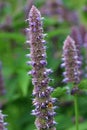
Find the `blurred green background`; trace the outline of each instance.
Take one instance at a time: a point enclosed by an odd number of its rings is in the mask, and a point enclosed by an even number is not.
[[[52,81],[50,84],[55,88],[55,92],[51,95],[57,98],[56,106],[58,106],[57,111],[56,109],[57,114],[55,118],[57,122],[57,130],[75,130],[75,124],[74,107],[73,96],[66,94],[66,87],[68,88],[67,84],[62,83],[63,77],[62,73],[64,70],[60,67],[61,63],[63,41],[64,41],[67,35],[71,34],[73,27],[77,27],[79,31],[75,34],[78,36],[77,41],[82,37],[81,47],[81,51],[83,62],[82,70],[83,72],[82,80],[80,86],[83,91],[79,96],[79,118],[80,130],[87,130],[87,91],[86,93],[87,81],[86,75],[87,65],[87,61],[86,63],[87,57],[86,48],[84,48],[84,43],[87,44],[87,35],[86,37],[87,32],[86,28],[87,24],[87,0],[0,0],[0,60],[2,63],[2,67],[1,76],[3,76],[3,81],[0,81],[0,107],[3,111],[4,114],[9,115],[4,120],[9,123],[7,126],[8,130],[35,130],[34,121],[35,117],[31,116],[31,110],[33,109],[32,100],[33,99],[32,95],[33,85],[32,87],[31,77],[26,74],[32,68],[26,65],[26,63],[29,60],[25,56],[29,51],[25,43],[26,39],[26,33],[25,29],[30,25],[25,21],[28,17],[29,10],[33,4],[41,11],[42,17],[44,17],[43,23],[44,31],[47,35],[46,39],[47,41],[47,59],[48,63],[47,67],[53,69],[53,74],[51,75]]]

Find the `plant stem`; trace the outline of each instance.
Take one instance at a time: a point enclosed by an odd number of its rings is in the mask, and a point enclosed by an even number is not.
[[[79,130],[79,126],[78,113],[78,99],[76,94],[74,97],[74,99],[75,111],[75,118],[76,126],[76,130]]]

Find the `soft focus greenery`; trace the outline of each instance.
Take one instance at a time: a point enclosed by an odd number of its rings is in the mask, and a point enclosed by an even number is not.
[[[78,23],[74,18],[71,14],[71,16],[73,20],[67,20],[66,16],[67,12],[65,15],[65,19],[61,18],[61,12],[59,16],[55,11],[53,13],[53,7],[49,5],[53,0],[2,0],[0,2],[0,61],[2,61],[3,66],[2,71],[4,79],[5,84],[6,94],[0,98],[0,104],[4,114],[8,115],[5,119],[6,122],[8,122],[8,127],[7,125],[8,130],[34,130],[36,129],[34,123],[35,118],[31,114],[31,110],[33,109],[32,100],[33,99],[32,94],[33,86],[31,80],[31,76],[28,76],[27,73],[31,68],[31,66],[27,66],[26,63],[28,59],[24,56],[29,52],[28,46],[25,44],[26,38],[26,33],[25,28],[27,28],[29,24],[25,22],[25,19],[27,19],[29,11],[33,3],[39,10],[40,10],[42,15],[44,18],[43,22],[44,24],[44,32],[48,34],[46,38],[47,42],[47,59],[48,63],[47,67],[53,69],[53,74],[51,75],[52,81],[50,84],[51,85],[55,88],[55,90],[52,95],[52,96],[57,98],[57,101],[55,105],[58,106],[57,111],[56,109],[57,114],[55,118],[58,124],[56,125],[57,129],[58,130],[75,130],[75,122],[74,109],[73,96],[72,96],[66,93],[70,90],[69,89],[70,85],[67,86],[66,84],[62,83],[63,77],[62,73],[64,70],[60,67],[61,63],[63,41],[65,40],[66,36],[70,34],[71,30],[71,27],[75,25],[84,25],[86,29],[87,23],[87,10],[84,11],[84,7],[87,5],[87,1],[85,0],[63,0],[62,3],[64,8],[66,8],[69,12],[76,11],[78,19]],[[79,86],[82,90],[83,92],[79,97],[79,118],[80,130],[87,130],[87,79],[82,79],[82,80]],[[83,58],[84,56],[84,48],[82,52],[83,54]],[[62,0],[55,0],[53,1],[60,1]],[[84,71],[84,66],[82,68]]]

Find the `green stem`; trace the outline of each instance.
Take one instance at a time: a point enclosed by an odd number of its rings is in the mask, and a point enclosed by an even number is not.
[[[79,125],[78,112],[78,102],[77,104],[78,100],[77,95],[75,95],[74,98],[75,112],[75,118],[76,126],[76,130],[79,130]]]

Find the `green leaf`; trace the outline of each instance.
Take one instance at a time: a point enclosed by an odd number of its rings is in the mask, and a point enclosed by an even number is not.
[[[62,88],[61,87],[57,87],[52,94],[53,97],[61,97],[61,96],[66,94],[67,88],[66,87]]]
[[[87,130],[87,121],[83,123],[79,123],[79,130]],[[75,130],[77,128],[75,126],[69,129],[67,130]]]
[[[25,40],[25,38],[23,34],[15,33],[17,32],[12,33],[6,32],[0,32],[0,39],[5,39],[3,38],[8,39],[14,39],[15,40],[23,43]]]
[[[28,88],[30,81],[31,80],[29,76],[28,76],[26,71],[20,71],[18,77],[18,82],[23,95],[24,96],[26,96],[28,93]]]
[[[48,40],[50,37],[54,37],[54,36],[62,34],[62,35],[67,34],[67,36],[70,32],[70,30],[66,28],[61,29],[63,28],[59,29],[56,29],[49,32],[48,33],[48,38],[47,36]],[[66,32],[66,30],[67,30],[67,31]]]
[[[81,81],[79,85],[79,88],[82,89],[83,89],[87,90],[87,79],[85,79]]]

